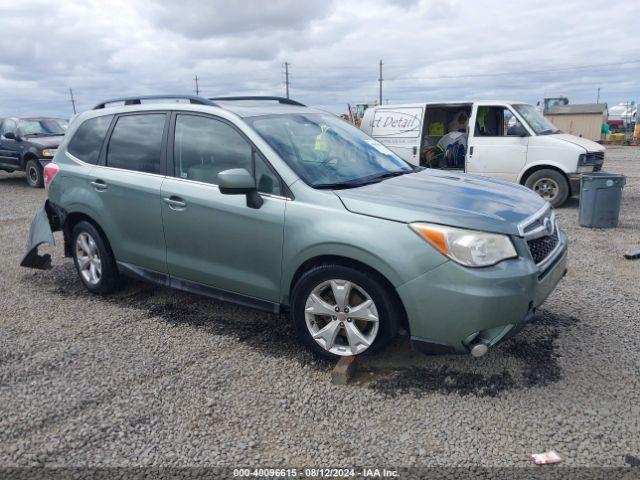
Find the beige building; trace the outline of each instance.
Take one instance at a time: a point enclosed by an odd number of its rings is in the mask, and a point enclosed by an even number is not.
[[[601,128],[603,123],[606,123],[608,114],[607,105],[600,102],[600,104],[571,104],[562,106],[558,105],[549,108],[545,115],[552,123],[565,133],[571,134],[595,141],[601,140]]]

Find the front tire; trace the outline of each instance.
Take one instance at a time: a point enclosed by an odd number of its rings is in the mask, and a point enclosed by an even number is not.
[[[122,283],[113,254],[106,240],[94,225],[87,221],[81,221],[73,228],[72,235],[73,258],[79,278],[90,292],[98,294],[107,294],[116,291]]]
[[[555,208],[563,204],[568,198],[570,189],[566,178],[559,171],[548,169],[543,169],[535,172],[527,178],[525,185],[537,193],[546,200]]]
[[[43,187],[44,183],[44,173],[43,168],[39,162],[35,159],[31,159],[26,162],[25,169],[26,176],[27,182],[31,187],[35,188],[39,188]]]
[[[393,296],[389,294],[387,285],[375,274],[342,265],[332,264],[325,264],[314,267],[303,274],[294,287],[292,295],[291,311],[297,335],[301,342],[320,358],[331,359],[378,351],[388,345],[395,337],[401,316],[399,307]]]

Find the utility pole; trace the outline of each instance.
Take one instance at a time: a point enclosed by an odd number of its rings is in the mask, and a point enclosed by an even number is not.
[[[195,90],[196,96],[199,96],[199,90],[198,77],[196,74],[194,78],[195,86]]]
[[[597,93],[597,100],[596,102],[598,105],[600,97],[600,92],[601,88],[599,87],[598,86]]]
[[[73,92],[71,88],[69,88],[70,97],[70,101],[72,105],[74,115],[77,113],[76,110],[75,100],[73,94]]]
[[[383,80],[382,69],[383,64],[382,60],[380,60],[379,65],[379,80],[378,78],[379,84],[379,105],[382,105],[383,100],[382,87]]]
[[[290,87],[289,78],[289,64],[288,62],[284,62],[285,72],[285,82],[286,98],[289,99],[289,85]]]

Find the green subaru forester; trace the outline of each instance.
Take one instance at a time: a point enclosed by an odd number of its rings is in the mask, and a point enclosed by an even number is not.
[[[413,167],[356,128],[333,115],[307,107],[292,100],[275,97],[235,97],[211,99],[189,96],[157,96],[120,99],[102,103],[75,118],[44,176],[49,198],[33,220],[23,266],[47,268],[51,257],[38,255],[38,245],[53,242],[53,231],[63,231],[65,255],[73,257],[81,281],[92,293],[107,294],[119,287],[121,274],[274,313],[288,311],[301,342],[322,357],[353,355],[380,349],[392,340],[400,326],[410,331],[413,347],[428,353],[469,352],[476,356],[517,332],[528,322],[565,273],[567,241],[549,204],[525,187],[486,178]]]

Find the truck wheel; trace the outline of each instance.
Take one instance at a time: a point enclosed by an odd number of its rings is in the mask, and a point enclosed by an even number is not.
[[[121,280],[113,254],[102,234],[90,223],[86,221],[80,221],[73,229],[72,236],[73,258],[79,276],[84,285],[90,292],[98,294],[108,294],[118,289],[121,284]]]
[[[35,188],[39,188],[43,187],[44,183],[44,177],[43,168],[39,162],[35,159],[31,159],[26,162],[25,170],[26,174],[27,182],[30,186]]]
[[[388,345],[396,335],[398,323],[401,317],[400,308],[381,280],[363,271],[341,265],[331,264],[325,264],[315,267],[303,274],[293,289],[291,313],[298,338],[306,346],[317,356],[327,359],[374,352]]]
[[[527,178],[525,185],[537,193],[551,204],[554,208],[560,206],[567,200],[569,193],[569,186],[565,177],[559,171],[548,169],[543,169],[535,172]]]

